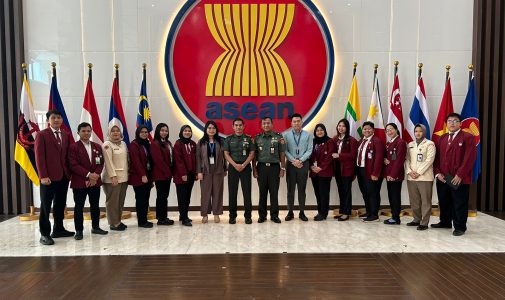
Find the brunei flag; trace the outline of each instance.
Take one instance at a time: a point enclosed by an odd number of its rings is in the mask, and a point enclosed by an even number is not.
[[[144,75],[142,81],[140,90],[139,103],[137,115],[136,126],[138,127],[142,125],[147,127],[150,134],[149,137],[151,141],[152,139],[152,133],[153,129],[152,124],[151,117],[148,100],[147,96],[146,85],[146,79]]]
[[[25,172],[28,178],[38,187],[40,183],[36,168],[34,152],[34,144],[36,133],[40,130],[36,122],[31,94],[27,79],[25,73],[21,92],[20,107],[20,112],[17,135],[15,148],[14,159]]]
[[[352,83],[349,95],[344,118],[347,119],[350,125],[349,131],[350,135],[357,139],[360,139],[362,135],[361,121],[360,106],[358,91],[357,81],[356,76],[353,76]]]
[[[440,106],[433,133],[432,138],[433,141],[436,145],[441,136],[448,132],[446,122],[446,118],[449,114],[454,112],[452,98],[452,93],[450,79],[449,77],[446,82],[445,88]]]

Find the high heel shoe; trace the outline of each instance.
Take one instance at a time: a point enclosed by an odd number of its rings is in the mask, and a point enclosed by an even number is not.
[[[208,216],[204,216],[202,219],[202,223],[208,223]]]
[[[219,223],[220,222],[220,218],[219,215],[214,215],[214,223]]]

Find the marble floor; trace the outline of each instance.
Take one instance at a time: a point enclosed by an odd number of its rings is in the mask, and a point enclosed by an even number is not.
[[[137,227],[135,215],[123,222],[129,226],[125,232],[110,232],[107,236],[90,235],[90,221],[85,221],[84,240],[76,241],[72,238],[63,238],[55,239],[55,246],[42,246],[39,242],[38,221],[20,222],[17,217],[0,223],[0,256],[70,256],[93,255],[143,255],[166,254],[212,254],[235,253],[343,253],[462,252],[505,252],[505,221],[482,213],[473,218],[469,218],[467,233],[461,237],[454,237],[450,229],[431,229],[424,231],[418,231],[413,227],[404,226],[413,219],[407,216],[402,218],[402,226],[390,226],[379,223],[364,223],[355,217],[346,222],[338,222],[332,218],[321,222],[303,222],[296,218],[292,221],[278,224],[268,221],[261,224],[257,224],[257,214],[253,218],[253,224],[247,226],[241,216],[235,225],[229,225],[227,215],[221,217],[221,223],[213,223],[213,218],[209,217],[209,223],[203,225],[198,212],[191,212],[190,216],[193,220],[193,227],[184,227],[177,222],[172,226],[162,226],[146,229]],[[74,230],[73,220],[65,220],[66,229]],[[101,221],[101,228],[108,229],[107,222],[104,217]],[[317,212],[310,211],[305,214],[311,219]],[[171,212],[168,217],[176,220],[176,213]],[[431,223],[439,222],[437,217],[432,217]],[[281,212],[282,220],[286,212]]]

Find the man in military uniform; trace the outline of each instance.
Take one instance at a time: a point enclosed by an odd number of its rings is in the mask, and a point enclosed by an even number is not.
[[[251,192],[251,166],[250,164],[254,157],[256,149],[251,137],[243,133],[244,127],[244,123],[242,119],[238,118],[233,121],[233,126],[234,134],[227,137],[224,142],[224,155],[230,166],[228,171],[229,212],[230,212],[229,224],[236,224],[237,210],[237,201],[238,185],[240,180],[244,202],[244,207],[245,211],[244,215],[246,224],[252,224],[251,213],[252,209]]]
[[[269,192],[270,194],[270,217],[273,222],[278,223],[282,223],[278,216],[279,212],[278,201],[278,193],[280,178],[284,176],[285,170],[285,142],[281,134],[272,131],[273,127],[273,123],[271,117],[264,117],[261,122],[263,133],[258,134],[255,138],[256,150],[256,157],[253,163],[253,177],[258,178],[259,192],[259,216],[258,223],[262,223],[266,221],[267,213],[267,198]]]

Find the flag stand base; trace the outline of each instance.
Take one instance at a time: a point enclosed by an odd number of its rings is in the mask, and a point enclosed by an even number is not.
[[[39,219],[39,215],[35,213],[35,208],[34,206],[30,206],[30,213],[24,214],[19,216],[19,220],[22,221],[34,221]]]

